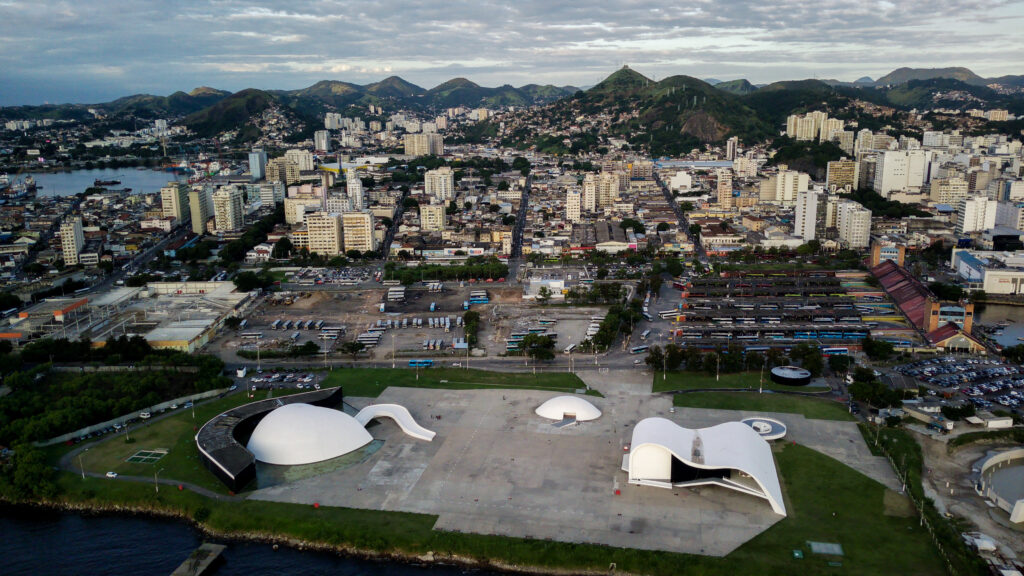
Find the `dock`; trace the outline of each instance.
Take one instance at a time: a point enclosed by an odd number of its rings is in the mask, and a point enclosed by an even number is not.
[[[203,543],[200,547],[193,551],[187,559],[173,572],[171,576],[200,576],[207,573],[212,567],[226,547],[225,545],[207,543]]]

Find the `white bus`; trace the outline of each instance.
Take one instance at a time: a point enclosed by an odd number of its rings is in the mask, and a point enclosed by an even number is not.
[[[644,331],[640,334],[640,339],[644,341],[648,338],[652,330],[648,329]]]
[[[577,345],[575,344],[571,344],[564,349],[564,354],[570,354],[576,349]]]

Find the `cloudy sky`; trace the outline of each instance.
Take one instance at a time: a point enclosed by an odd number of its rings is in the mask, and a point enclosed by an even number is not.
[[[247,87],[293,89],[327,78],[366,84],[395,74],[427,88],[459,75],[483,85],[539,83],[593,85],[625,63],[655,79],[675,74],[727,79],[746,78],[755,83],[786,79],[879,77],[897,67],[967,66],[982,76],[1024,74],[1024,59],[1020,31],[1024,26],[1024,0],[858,0],[620,0],[613,2],[558,0],[520,0],[502,3],[491,0],[377,0],[373,1],[299,0],[272,2],[229,0],[150,1],[146,0],[0,0],[0,105],[52,102],[99,102],[134,93],[165,94],[204,85],[235,91]]]

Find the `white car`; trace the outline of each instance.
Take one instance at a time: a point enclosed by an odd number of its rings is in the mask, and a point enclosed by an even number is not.
[[[111,479],[119,477],[117,473],[112,471],[109,471],[106,473],[106,477]]]
[[[139,414],[139,418],[144,419],[148,419],[151,417],[151,413],[149,412],[143,412]]]

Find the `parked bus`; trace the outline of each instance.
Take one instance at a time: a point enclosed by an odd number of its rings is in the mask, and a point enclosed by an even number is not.
[[[646,340],[650,334],[652,330],[648,329],[641,333],[640,338],[642,340]]]
[[[649,346],[645,345],[640,345],[642,346],[637,346],[630,349],[630,354],[641,354],[647,352],[649,348]]]
[[[239,335],[243,339],[259,339],[263,336],[261,332],[244,332]]]
[[[275,330],[279,329],[281,325],[281,320],[276,320],[270,325],[270,329]]]
[[[575,344],[571,344],[565,348],[564,351],[565,354],[569,354],[573,352],[576,349],[577,345]]]
[[[409,367],[420,367],[424,368],[433,366],[433,360],[427,359],[416,359],[412,360],[409,360]]]
[[[242,319],[244,320],[241,320],[238,326],[238,330],[243,330],[247,328],[248,324],[248,323],[247,319]]]
[[[828,357],[834,355],[849,355],[849,349],[846,347],[825,347],[821,349],[822,357]]]

